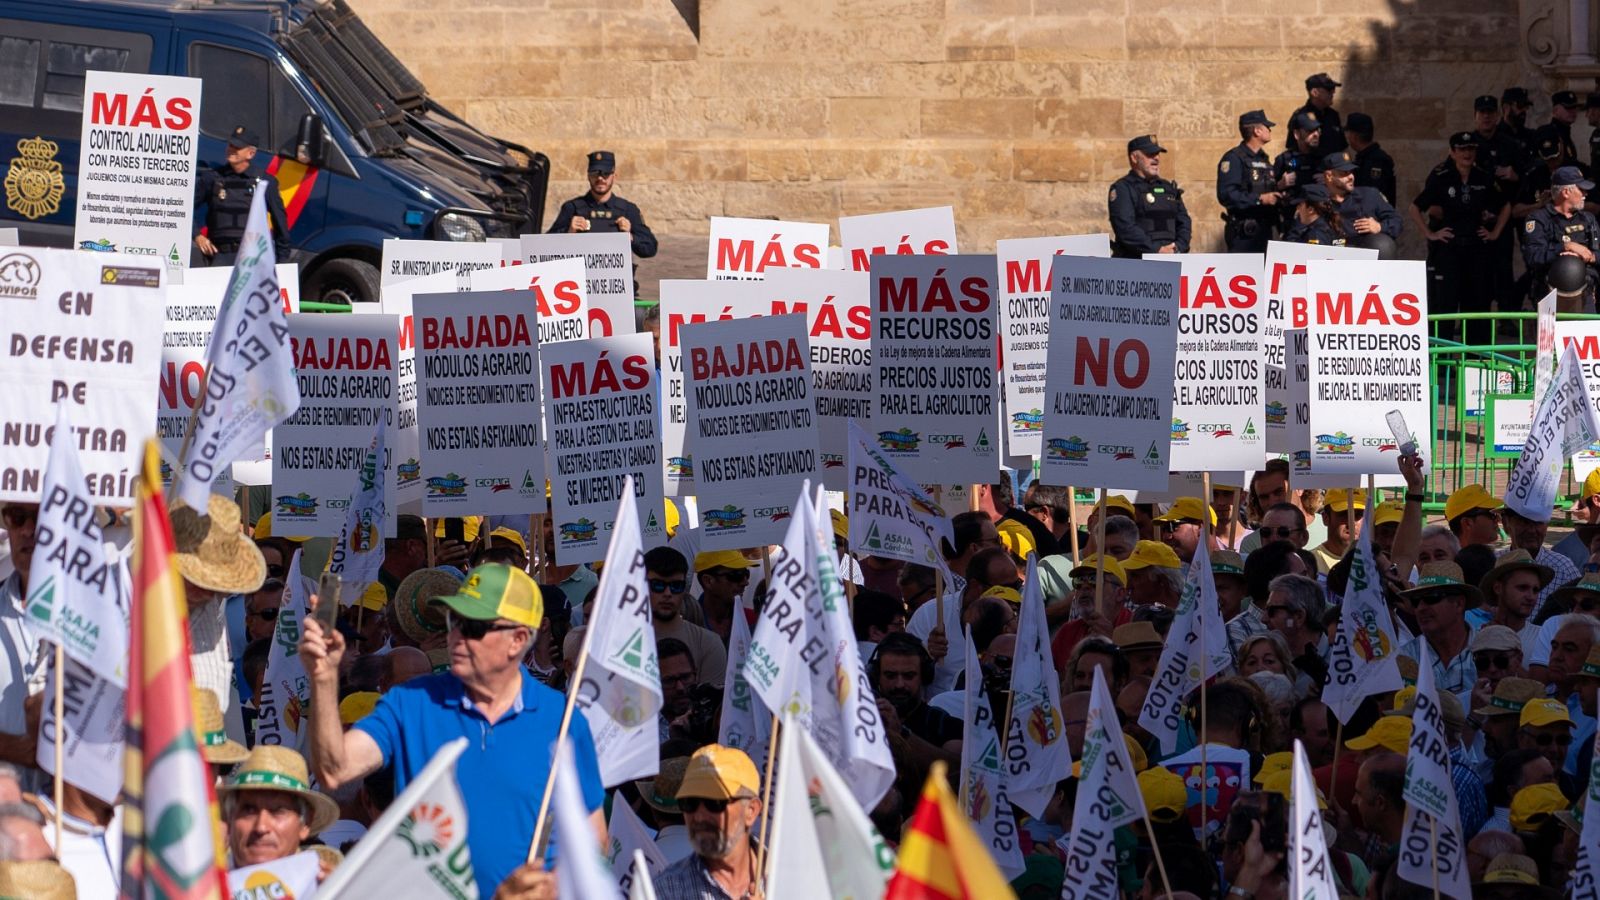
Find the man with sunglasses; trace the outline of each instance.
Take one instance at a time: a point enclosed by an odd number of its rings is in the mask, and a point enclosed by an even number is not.
[[[1521,711],[1517,736],[1518,749],[1536,751],[1546,758],[1559,773],[1562,769],[1573,740],[1574,722],[1565,706],[1558,700],[1546,698],[1537,698],[1526,703]]]
[[[732,618],[739,606],[741,596],[750,583],[750,562],[738,550],[724,550],[699,553],[695,559],[696,577],[701,588],[700,603],[705,621],[705,627],[718,637],[725,646],[731,639]]]
[[[664,546],[651,549],[644,556],[655,638],[658,642],[672,638],[688,647],[694,670],[719,679],[726,669],[726,648],[716,634],[687,620],[683,613],[688,594],[688,563],[682,553],[670,547]]]
[[[285,585],[281,578],[269,577],[258,591],[250,595],[246,607],[246,630],[247,642],[271,637],[275,629],[279,610],[282,604]]]
[[[1500,511],[1504,506],[1503,500],[1492,496],[1481,484],[1469,484],[1450,494],[1446,500],[1445,516],[1451,531],[1463,547],[1475,544],[1494,546],[1500,541]]]
[[[1425,565],[1420,572],[1417,586],[1401,593],[1401,597],[1413,605],[1419,634],[1401,647],[1400,654],[1415,659],[1419,658],[1419,642],[1426,639],[1438,691],[1454,693],[1464,706],[1470,703],[1472,691],[1477,683],[1477,671],[1470,651],[1471,631],[1466,622],[1465,610],[1482,602],[1478,587],[1463,583],[1462,569],[1452,561]]]
[[[1182,564],[1185,573],[1198,548],[1203,531],[1203,521],[1208,520],[1212,530],[1208,550],[1214,552],[1221,547],[1216,531],[1217,517],[1214,507],[1197,497],[1179,497],[1165,513],[1155,518],[1160,527],[1161,540],[1174,550]]]
[[[761,812],[760,779],[753,761],[741,750],[712,743],[699,749],[690,759],[676,796],[678,809],[682,812],[694,852],[668,867],[654,878],[655,895],[662,900],[713,900],[717,898],[741,898],[760,894],[761,888],[752,829]]]

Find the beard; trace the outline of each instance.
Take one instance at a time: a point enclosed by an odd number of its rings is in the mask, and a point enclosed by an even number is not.
[[[895,690],[884,694],[899,715],[905,716],[914,710],[919,700],[919,696],[916,692]]]
[[[741,836],[725,832],[714,826],[690,830],[691,843],[697,855],[712,859],[723,859],[729,855]]]

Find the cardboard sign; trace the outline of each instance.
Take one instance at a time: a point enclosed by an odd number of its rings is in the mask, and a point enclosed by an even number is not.
[[[583,263],[581,259],[569,258],[540,263],[473,272],[468,278],[472,291],[517,291],[537,309],[538,341],[541,345],[584,338],[587,334],[588,314]]]
[[[826,224],[712,216],[710,222],[707,267],[707,280],[759,280],[768,270],[791,269],[823,269],[825,261],[830,227]]]
[[[873,258],[870,287],[874,314],[872,338],[873,385],[877,393],[871,428],[883,451],[904,473],[922,483],[992,483],[998,470],[996,325],[996,257],[967,255],[950,257],[880,256]]]
[[[869,422],[872,414],[871,317],[867,272],[781,269],[767,272],[765,285],[772,315],[804,313],[810,338],[810,356],[824,486],[833,491],[846,489],[845,451],[847,421]]]
[[[454,272],[458,279],[457,290],[468,290],[468,277],[471,271],[498,268],[502,257],[500,246],[491,243],[395,239],[388,239],[383,242],[380,276],[380,287],[385,288],[404,281],[445,272]]]
[[[1066,255],[1106,258],[1110,256],[1109,236],[1102,234],[996,240],[996,251],[1000,279],[999,312],[1003,346],[1006,453],[1013,457],[1039,457],[1042,446],[1043,416],[1049,334],[1051,265],[1055,256]]]
[[[848,259],[850,268],[856,271],[869,271],[871,257],[886,255],[948,255],[957,253],[956,230],[952,206],[843,217],[838,221],[842,248]]]
[[[70,419],[79,433],[79,453],[91,493],[109,506],[131,506],[133,499],[133,477],[139,470],[143,441],[154,434],[162,330],[165,266],[150,257],[30,248],[0,250],[0,311],[7,326],[6,388],[0,395],[0,501],[38,502],[58,401],[68,402]]]
[[[661,316],[660,361],[664,487],[666,495],[677,497],[695,493],[695,463],[685,446],[686,414],[681,340],[683,326],[693,323],[740,318],[761,313],[759,287],[739,282],[719,282],[688,280],[663,280],[660,284],[660,312]]]
[[[302,403],[295,415],[274,429],[272,455],[272,522],[283,534],[336,537],[341,530],[356,481],[354,477],[369,446],[378,420],[386,426],[385,444],[392,447],[397,429],[396,401],[398,360],[396,316],[377,314],[363,316],[299,314],[288,319]],[[385,534],[393,534],[395,507],[393,478],[387,478]],[[395,468],[393,453],[385,469]]]
[[[686,448],[695,462],[696,492],[700,507],[702,551],[769,545],[782,540],[801,489],[821,473],[805,317],[793,314],[684,325],[680,335],[684,367],[687,422]]]
[[[625,232],[607,233],[555,234],[533,234],[521,236],[522,259],[524,263],[540,263],[558,259],[579,258],[583,259],[586,301],[588,312],[590,337],[604,337],[634,333],[636,329],[633,307],[634,287],[631,239]]]
[[[540,375],[534,298],[527,291],[485,291],[481,292],[424,294],[413,297],[423,516],[494,515],[543,512],[545,479],[540,410]]]
[[[1040,477],[1048,484],[1146,491],[1166,490],[1168,481],[1180,267],[1176,262],[1059,257],[1052,274],[1052,318]]]
[[[181,281],[193,238],[192,218],[198,177],[197,154],[201,92],[201,79],[91,69],[85,73],[74,231],[74,246],[87,251],[118,252],[163,260],[172,279]],[[37,138],[19,143],[18,152],[30,156],[28,144],[50,144]]]
[[[557,343],[541,348],[540,356],[548,427],[549,473],[556,560],[562,565],[604,560],[624,482],[631,475],[644,549],[666,542],[663,502],[658,373],[654,366],[652,339],[647,333]]]
[[[319,868],[319,856],[314,850],[308,850],[275,860],[228,871],[228,888],[234,900],[307,900],[316,893]]]
[[[1421,261],[1312,261],[1307,262],[1311,448],[1310,472],[1316,475],[1357,476],[1376,473],[1380,487],[1403,484],[1395,463],[1398,448],[1385,416],[1396,409],[1403,415],[1426,464],[1431,448],[1433,401],[1429,379],[1426,269]]]

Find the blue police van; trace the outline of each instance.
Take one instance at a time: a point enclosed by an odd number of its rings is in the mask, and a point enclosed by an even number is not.
[[[0,170],[5,171],[0,226],[19,228],[24,243],[62,247],[71,245],[85,73],[93,69],[195,77],[203,80],[198,156],[202,169],[223,163],[227,136],[242,123],[262,139],[256,161],[279,179],[289,217],[288,243],[300,268],[305,299],[366,303],[378,299],[381,242],[388,237],[476,241],[540,230],[549,176],[549,158],[512,142],[488,136],[441,106],[341,0],[0,0]]]

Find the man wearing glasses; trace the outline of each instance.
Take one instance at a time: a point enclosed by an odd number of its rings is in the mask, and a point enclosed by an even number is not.
[[[1451,531],[1457,538],[1462,548],[1476,543],[1494,547],[1500,540],[1500,511],[1504,506],[1503,501],[1490,495],[1481,484],[1469,484],[1450,494],[1446,502],[1445,516]]]
[[[710,744],[696,751],[690,759],[676,796],[678,808],[683,814],[693,852],[661,872],[654,880],[655,895],[662,900],[698,900],[716,897],[740,898],[760,894],[752,828],[761,811],[760,779],[753,761],[739,749]]]
[[[1465,609],[1481,604],[1481,595],[1477,587],[1463,583],[1461,567],[1451,562],[1429,563],[1422,567],[1417,586],[1401,593],[1402,598],[1414,606],[1419,635],[1401,647],[1401,655],[1419,659],[1419,641],[1426,640],[1438,691],[1454,693],[1464,706],[1471,702],[1471,693],[1477,682],[1477,670],[1470,651],[1471,631],[1466,623]]]
[[[476,567],[455,595],[434,599],[447,610],[449,671],[414,679],[388,691],[370,714],[343,732],[338,713],[338,668],[346,643],[337,631],[325,632],[312,616],[306,616],[298,652],[311,682],[312,724],[311,756],[319,784],[331,792],[382,767],[393,768],[396,793],[403,791],[442,746],[460,736],[470,740],[456,768],[456,778],[472,824],[468,840],[477,882],[486,896],[526,860],[548,775],[552,752],[565,705],[561,694],[536,681],[521,663],[545,614],[540,590],[528,574],[498,563]],[[595,850],[604,843],[603,791],[591,732],[581,711],[574,711],[569,732],[581,792],[598,840]]]
[[[1517,736],[1517,748],[1537,752],[1549,760],[1557,773],[1562,771],[1573,739],[1574,723],[1566,707],[1560,701],[1547,698],[1537,698],[1526,703],[1521,711]]]
[[[700,601],[706,628],[716,635],[725,646],[730,639],[732,618],[739,605],[739,600],[750,581],[750,563],[739,551],[723,550],[699,553],[695,560],[695,571],[702,591]]]
[[[719,677],[726,671],[726,648],[720,639],[709,630],[685,619],[683,612],[687,594],[688,563],[682,553],[668,546],[652,548],[644,555],[655,637],[658,643],[667,639],[673,639],[688,647],[694,671],[708,673],[708,677]]]

